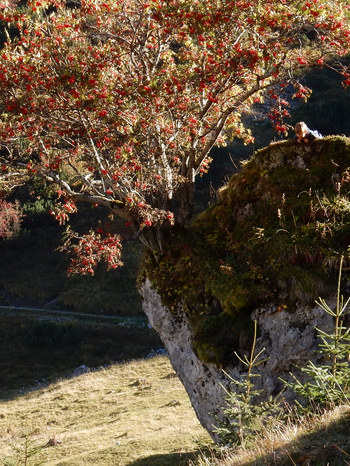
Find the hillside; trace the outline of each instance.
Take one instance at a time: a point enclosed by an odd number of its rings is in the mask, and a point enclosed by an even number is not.
[[[207,433],[200,425],[189,402],[187,395],[165,356],[146,360],[140,360],[118,365],[70,379],[64,379],[43,389],[30,392],[25,395],[0,404],[0,463],[9,466],[25,464],[25,448],[27,444],[27,465],[64,466],[127,466],[215,466],[262,466],[302,464],[319,465],[330,464],[345,465],[350,456],[349,443],[349,406],[343,406],[322,416],[316,415],[301,419],[291,417],[290,421],[285,428],[278,422],[264,432],[262,437],[257,437],[254,448],[234,450],[216,449]],[[303,459],[311,463],[296,462]]]
[[[202,446],[211,443],[209,436],[200,425],[191,407],[186,393],[171,367],[166,357],[158,357],[147,360],[141,360],[113,366],[70,379],[64,379],[41,390],[36,390],[25,395],[0,404],[0,460],[8,458],[9,462],[4,464],[24,464],[24,435],[28,438],[29,452],[39,449],[32,459],[37,464],[68,466],[92,465],[97,466],[150,465],[155,466],[178,465],[187,459]],[[19,451],[20,461],[16,463],[17,456],[16,449]]]
[[[350,442],[349,438],[350,428],[350,405],[343,405],[322,413],[315,412],[311,415],[303,417],[291,416],[284,426],[277,421],[260,435],[255,436],[253,447],[234,449],[224,449],[220,452],[214,452],[210,454],[202,455],[195,461],[190,461],[190,466],[301,466],[345,466],[350,464]]]
[[[25,309],[21,312],[13,310],[0,309],[0,332],[1,336],[0,357],[0,400],[7,397],[10,389],[15,393],[22,393],[24,387],[55,382],[59,378],[72,374],[77,367],[84,365],[91,367],[105,367],[112,363],[120,363],[128,360],[142,358],[162,347],[162,343],[154,331],[147,326],[146,319],[126,318],[91,318],[79,316],[74,316],[51,313],[35,312]]]

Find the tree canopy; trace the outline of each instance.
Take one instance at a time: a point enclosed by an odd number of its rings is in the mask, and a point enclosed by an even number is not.
[[[348,54],[350,42],[350,7],[344,2],[319,0],[303,1],[275,0],[258,1],[202,0],[105,0],[58,1],[31,0],[21,7],[14,2],[1,6],[0,19],[7,38],[0,52],[0,188],[4,191],[33,177],[40,177],[57,188],[57,206],[52,213],[64,223],[82,202],[105,206],[126,223],[149,249],[162,250],[164,232],[176,223],[185,225],[192,216],[194,179],[209,169],[211,148],[238,137],[249,143],[253,137],[241,121],[259,102],[280,132],[287,132],[288,102],[282,97],[286,86],[293,86],[295,98],[306,98],[309,92],[298,80],[301,70],[308,66],[326,66],[331,56],[346,86],[350,85],[350,73],[340,62],[336,65],[333,57]],[[112,268],[120,265],[120,237],[105,231],[90,230],[73,245],[75,234],[71,232],[66,243],[78,256],[70,269],[90,274],[99,260],[105,259]]]

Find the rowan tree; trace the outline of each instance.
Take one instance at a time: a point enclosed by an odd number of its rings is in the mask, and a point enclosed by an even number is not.
[[[284,117],[288,117],[288,103],[281,97],[286,86],[294,85],[296,98],[305,98],[310,91],[299,83],[300,70],[314,65],[327,67],[327,58],[348,54],[350,41],[350,7],[344,2],[320,0],[302,1],[276,0],[257,1],[205,0],[83,0],[76,2],[29,0],[26,7],[2,6],[0,17],[6,30],[17,33],[8,35],[0,55],[0,140],[2,144],[0,178],[3,187],[10,188],[17,178],[39,177],[57,186],[57,207],[53,213],[61,222],[67,221],[81,201],[106,206],[117,217],[121,218],[150,250],[162,250],[164,233],[176,223],[186,225],[192,215],[194,178],[209,169],[211,148],[238,137],[249,143],[253,137],[242,123],[242,115],[251,111],[258,102],[262,102],[279,132],[287,132]],[[107,232],[91,231],[72,247],[79,256],[70,271],[91,272],[100,259],[106,259],[113,268],[120,264],[120,238]],[[339,63],[338,70],[343,76],[345,86],[350,84],[349,72]],[[75,233],[70,233],[67,245],[71,245]]]

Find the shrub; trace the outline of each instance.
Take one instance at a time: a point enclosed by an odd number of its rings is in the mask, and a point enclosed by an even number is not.
[[[12,203],[4,200],[0,200],[0,238],[8,239],[18,234],[20,230],[21,223],[23,216],[23,214],[18,201]]]
[[[241,380],[233,378],[224,372],[230,383],[234,388],[233,392],[228,390],[222,386],[225,392],[225,404],[221,409],[224,415],[224,419],[218,417],[218,424],[214,430],[219,436],[221,442],[230,447],[246,447],[252,445],[257,434],[261,433],[266,424],[281,416],[282,412],[278,397],[262,401],[257,401],[262,390],[257,390],[253,382],[253,378],[261,376],[255,372],[255,369],[265,361],[261,356],[265,349],[262,349],[259,353],[255,354],[255,349],[257,330],[257,322],[255,321],[253,344],[249,356],[240,357],[236,352],[236,355],[246,369],[246,372]]]
[[[324,357],[325,363],[317,365],[310,361],[301,371],[306,374],[308,381],[302,382],[293,375],[294,381],[289,383],[285,382],[286,386],[292,388],[297,395],[303,400],[297,403],[301,412],[314,410],[315,405],[322,408],[327,408],[350,401],[350,369],[349,365],[350,355],[350,327],[344,325],[344,318],[348,310],[348,306],[350,302],[349,297],[344,304],[344,296],[340,296],[341,276],[341,271],[343,260],[343,256],[341,260],[337,296],[336,309],[332,310],[325,300],[321,298],[316,302],[325,312],[333,317],[334,321],[334,327],[331,333],[316,328],[320,342],[318,352]]]

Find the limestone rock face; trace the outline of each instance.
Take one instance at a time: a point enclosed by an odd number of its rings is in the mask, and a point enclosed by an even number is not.
[[[220,383],[227,383],[221,369],[212,364],[204,364],[198,359],[191,346],[191,332],[188,323],[184,314],[180,316],[171,313],[168,308],[162,305],[161,298],[153,289],[150,281],[147,278],[140,290],[143,300],[143,309],[148,318],[151,325],[161,338],[168,353],[170,361],[174,370],[186,389],[192,405],[200,422],[215,440],[213,425],[215,416],[218,412],[217,407],[218,401],[222,399],[223,394],[223,390]]]
[[[197,357],[191,346],[191,329],[185,315],[180,308],[176,315],[162,304],[161,298],[153,288],[150,280],[146,279],[140,288],[140,292],[143,298],[143,309],[148,318],[151,325],[160,336],[168,353],[172,365],[187,392],[198,419],[214,440],[218,440],[213,430],[216,416],[222,416],[220,409],[224,400],[224,393],[223,386],[235,390],[221,368],[214,364],[204,363]],[[259,335],[257,342],[257,351],[265,348],[263,357],[267,359],[266,363],[259,366],[261,377],[257,378],[258,388],[262,388],[266,397],[277,394],[282,388],[280,377],[286,380],[290,379],[290,371],[298,375],[298,367],[302,367],[310,360],[315,361],[317,344],[315,326],[328,331],[332,326],[331,317],[316,305],[313,307],[299,306],[292,314],[284,310],[280,311],[274,305],[266,305],[252,312],[252,319],[258,321]],[[225,367],[225,372],[237,380],[244,369],[238,365]],[[284,395],[287,399],[292,397],[292,393],[286,391]]]

